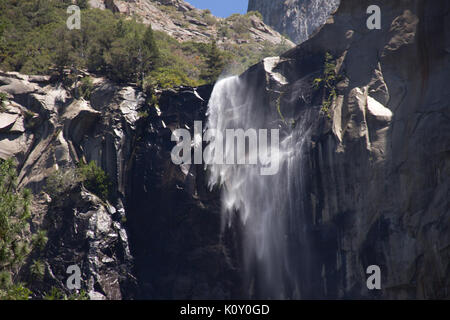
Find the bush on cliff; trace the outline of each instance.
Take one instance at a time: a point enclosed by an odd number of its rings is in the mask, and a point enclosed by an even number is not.
[[[86,188],[90,191],[94,193],[104,200],[107,200],[109,196],[111,185],[110,179],[104,171],[93,161],[92,161],[87,164],[82,163],[78,170],[81,180]]]
[[[71,190],[78,184],[82,183],[84,187],[98,196],[103,200],[107,200],[109,196],[111,186],[112,185],[108,176],[93,160],[87,164],[81,163],[78,168],[65,168],[55,171],[47,178],[45,190],[52,198],[57,198]]]
[[[342,80],[342,75],[336,73],[336,63],[332,55],[328,51],[325,55],[325,58],[322,76],[314,79],[313,85],[316,90],[323,89],[323,95],[322,106],[321,111],[329,118],[331,118],[331,107],[333,102],[337,97],[337,90],[336,86],[338,82]]]
[[[5,93],[1,92],[0,93],[0,112],[2,112],[4,110],[7,99],[7,95]]]
[[[31,291],[26,288],[25,285],[17,280],[18,274],[24,264],[27,257],[33,249],[34,245],[33,240],[26,234],[29,234],[29,226],[28,222],[31,217],[31,192],[27,189],[19,190],[17,184],[17,177],[16,168],[12,159],[7,160],[0,160],[0,299],[17,300],[29,299],[31,295]]]

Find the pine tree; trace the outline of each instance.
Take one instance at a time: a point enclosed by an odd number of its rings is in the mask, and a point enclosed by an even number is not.
[[[144,59],[146,59],[145,66],[145,72],[149,72],[159,67],[161,56],[160,56],[158,47],[155,40],[152,27],[149,25],[145,31],[144,36],[142,40],[144,51]]]
[[[14,279],[31,249],[30,241],[27,241],[24,236],[24,232],[28,229],[28,220],[31,216],[30,210],[31,202],[31,192],[28,190],[19,191],[17,188],[17,177],[15,165],[12,160],[4,161],[0,159],[0,271],[0,299],[5,298],[12,299],[18,296],[26,298],[29,291],[20,284],[15,283]]]
[[[151,26],[148,26],[145,31],[144,36],[143,34],[142,44],[140,48],[140,57],[139,55],[141,65],[140,70],[140,80],[142,84],[146,76],[152,71],[158,68],[160,64],[160,54],[154,36],[153,31]]]
[[[82,9],[86,9],[89,8],[89,1],[87,0],[77,0],[76,2],[78,6]]]
[[[225,63],[223,56],[219,49],[215,40],[213,40],[210,45],[210,48],[206,60],[206,70],[204,70],[200,76],[202,80],[203,80],[209,83],[215,82],[218,78],[222,72],[224,67]]]

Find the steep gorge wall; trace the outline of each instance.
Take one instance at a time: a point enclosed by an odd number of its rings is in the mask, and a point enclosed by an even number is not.
[[[70,294],[65,285],[67,266],[78,265],[81,269],[82,288],[93,299],[174,299],[199,299],[240,297],[240,279],[233,251],[225,244],[234,242],[221,235],[219,198],[217,194],[207,192],[202,166],[185,167],[172,164],[170,152],[175,143],[171,141],[171,131],[182,126],[192,128],[194,120],[203,120],[211,87],[174,89],[162,92],[158,107],[148,104],[145,94],[136,87],[116,84],[106,79],[90,75],[94,85],[89,99],[74,99],[74,83],[46,76],[32,76],[0,71],[0,91],[7,94],[7,101],[0,113],[0,159],[14,158],[18,165],[20,186],[30,188],[34,194],[32,213],[31,231],[41,228],[47,231],[49,241],[40,255],[32,255],[20,275],[26,281],[30,280],[29,267],[34,258],[42,260],[45,266],[45,275],[41,281],[32,280],[30,287],[37,296],[47,293],[54,287]],[[72,184],[59,196],[48,196],[45,182],[56,171],[67,172],[83,161],[94,161],[106,171],[112,183],[109,202],[105,202],[70,178],[63,180]]]
[[[311,34],[319,27],[324,24],[329,16],[338,7],[339,0],[253,0],[249,0],[248,11],[258,11],[262,14],[264,22],[271,26],[281,34],[288,35],[291,40],[296,43],[300,43],[308,39]]]
[[[248,96],[276,114],[276,103],[281,91],[280,110],[286,118],[297,120],[312,113],[311,130],[302,171],[305,175],[305,193],[297,195],[305,205],[298,220],[304,226],[306,242],[292,244],[294,248],[302,247],[304,255],[292,252],[302,264],[298,272],[304,298],[449,298],[450,192],[450,97],[447,88],[450,78],[450,4],[445,0],[428,1],[412,0],[393,1],[343,0],[336,14],[314,37],[283,55],[277,63],[259,63],[239,77],[246,83]],[[43,223],[49,232],[50,241],[45,251],[46,283],[64,288],[66,266],[74,263],[82,265],[83,287],[95,298],[245,298],[250,295],[242,288],[239,226],[221,234],[219,194],[206,191],[203,166],[175,166],[170,159],[170,151],[174,144],[170,138],[172,129],[192,126],[193,120],[203,120],[212,87],[180,88],[162,93],[159,109],[148,107],[143,94],[136,87],[118,85],[95,76],[93,93],[87,101],[74,99],[71,90],[54,79],[1,72],[0,91],[8,93],[7,111],[0,114],[0,158],[15,157],[19,163],[20,185],[32,188],[36,195],[32,226]],[[108,172],[114,183],[112,204],[105,203],[85,189],[76,188],[56,203],[41,193],[45,180],[55,168],[74,167],[82,158],[96,161]],[[321,75],[326,51],[337,59],[338,71],[346,78],[337,85],[338,95],[331,108],[331,119],[320,113],[323,96],[312,88],[312,81]],[[382,291],[367,291],[365,268],[372,264],[380,265],[382,273]],[[382,9],[382,29],[371,31],[366,28],[366,7],[377,3]],[[150,111],[147,119],[139,116],[141,110]],[[36,289],[48,289],[37,283]],[[287,82],[279,82],[280,74]]]
[[[300,119],[313,109],[317,117],[310,123],[312,134],[306,153],[307,160],[302,171],[307,173],[305,193],[297,196],[303,198],[304,209],[299,218],[307,233],[306,254],[300,257],[306,266],[299,275],[302,283],[302,296],[309,298],[353,298],[357,297],[400,298],[449,298],[450,250],[450,116],[449,93],[446,87],[450,79],[450,4],[446,1],[359,1],[343,0],[336,14],[314,37],[282,56],[280,61],[269,73],[261,63],[241,76],[259,104],[276,108],[272,99],[280,92],[284,92],[280,102],[281,111],[285,118]],[[332,105],[329,119],[321,110],[322,96],[312,88],[313,79],[321,76],[325,52],[330,52],[337,62],[337,71],[345,77],[337,86],[337,96]],[[369,291],[366,286],[366,268],[370,265],[379,265],[382,273],[382,291]],[[368,30],[366,26],[366,8],[374,3],[380,6],[382,15],[382,30]],[[278,82],[281,75],[289,84]]]

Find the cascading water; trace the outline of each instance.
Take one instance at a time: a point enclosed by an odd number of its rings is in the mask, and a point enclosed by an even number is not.
[[[210,188],[221,184],[222,194],[223,227],[231,227],[236,213],[241,221],[243,257],[247,281],[246,285],[250,296],[260,298],[280,299],[301,298],[300,282],[298,276],[301,258],[295,243],[302,243],[302,190],[303,186],[302,171],[302,149],[308,135],[307,118],[300,119],[295,128],[281,123],[280,115],[268,106],[261,105],[239,77],[231,77],[220,81],[215,86],[209,102],[207,128],[216,130],[225,135],[227,129],[269,129],[285,127],[284,133],[280,135],[279,149],[272,150],[272,161],[279,161],[279,171],[274,175],[261,175],[261,167],[268,163],[255,165],[239,165],[213,164],[211,153],[206,155],[212,164],[208,165]],[[246,157],[257,150],[251,148],[246,153]],[[224,153],[234,152],[226,147]]]

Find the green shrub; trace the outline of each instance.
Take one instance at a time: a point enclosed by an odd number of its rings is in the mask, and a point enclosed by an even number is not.
[[[144,86],[153,88],[164,89],[170,88],[183,85],[190,86],[196,86],[197,82],[189,78],[185,73],[179,70],[166,67],[162,68],[156,70],[150,74],[150,76],[145,79]]]
[[[144,25],[131,21],[119,22],[120,27],[115,39],[111,44],[111,49],[104,54],[105,61],[111,71],[109,74],[114,80],[121,82],[138,82],[143,80],[147,74],[158,67],[160,57],[159,50],[156,44],[151,26],[145,28]]]
[[[41,280],[44,278],[45,272],[45,264],[40,260],[34,260],[32,265],[31,265],[30,269],[32,276],[36,278],[37,279]]]
[[[210,26],[212,26],[216,24],[217,22],[217,20],[213,15],[209,14],[204,14],[203,16],[203,20]]]
[[[94,87],[93,84],[92,78],[88,76],[87,77],[83,77],[81,80],[81,84],[79,88],[79,96],[85,98],[83,99],[89,100]]]
[[[82,290],[78,293],[74,293],[68,296],[60,289],[56,288],[57,287],[52,287],[50,291],[51,292],[46,293],[43,298],[45,300],[89,300],[89,297],[85,290]]]
[[[47,232],[44,230],[40,230],[36,232],[38,233],[33,234],[32,238],[32,242],[34,247],[40,250],[43,250],[46,245],[48,241]]]
[[[249,33],[249,29],[251,28],[251,23],[248,17],[249,16],[236,15],[238,16],[234,15],[230,17],[233,22],[232,23],[232,29],[241,37],[245,37],[245,35]]]
[[[93,161],[92,161],[87,164],[81,164],[78,170],[80,178],[85,187],[90,191],[94,193],[102,199],[106,201],[108,199],[111,186],[111,183],[106,173]]]
[[[19,190],[17,186],[17,176],[15,164],[12,159],[7,160],[0,160],[0,268],[1,272],[0,277],[0,299],[17,299],[28,298],[29,294],[29,290],[24,288],[22,284],[15,284],[12,280],[14,275],[17,275],[23,264],[26,258],[32,249],[32,243],[25,235],[29,228],[28,220],[31,218],[30,206],[31,208],[31,193],[28,189],[23,190]]]
[[[43,297],[44,300],[64,300],[65,295],[63,291],[55,287],[52,287],[49,292],[46,293]]]
[[[223,71],[225,66],[225,62],[224,57],[222,53],[218,48],[215,40],[213,40],[210,45],[209,51],[207,56],[206,63],[207,68],[204,70],[200,76],[201,79],[209,83],[215,82],[219,77]]]
[[[61,170],[57,170],[50,175],[47,179],[45,188],[44,189],[52,198],[57,197],[65,193],[71,189],[78,184],[81,180],[77,171],[77,170],[70,168],[66,168]]]
[[[89,300],[89,297],[86,291],[84,290],[82,290],[78,293],[73,293],[67,297],[68,298],[64,300]]]
[[[3,112],[6,104],[7,98],[7,97],[6,93],[0,92],[0,113],[2,110]]]
[[[218,36],[224,38],[231,38],[233,33],[232,32],[232,31],[228,25],[221,25],[218,31]]]
[[[342,76],[336,73],[336,63],[332,55],[328,51],[325,55],[325,59],[322,77],[316,78],[313,82],[313,86],[316,90],[323,89],[323,98],[321,111],[326,114],[328,118],[331,118],[331,107],[333,102],[337,97],[337,91],[336,86],[338,82],[342,80]]]
[[[24,287],[24,284],[19,284],[15,285],[12,285],[8,290],[4,291],[0,288],[0,300],[29,300],[31,297],[32,293],[28,288]]]
[[[141,119],[147,118],[149,115],[148,111],[139,111],[138,113],[138,117]]]
[[[71,190],[79,183],[83,183],[84,187],[98,196],[103,200],[108,200],[111,184],[109,178],[105,172],[101,168],[97,166],[95,162],[92,161],[88,164],[81,163],[77,169],[69,168],[65,168],[54,172],[47,178],[45,190],[52,198],[57,198]]]
[[[246,16],[249,17],[253,15],[257,17],[262,20],[263,20],[263,17],[261,13],[260,12],[255,10],[256,11],[250,11],[246,13]]]

